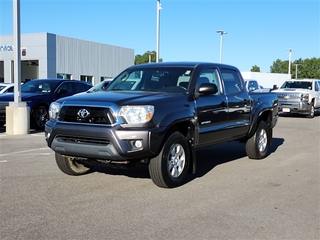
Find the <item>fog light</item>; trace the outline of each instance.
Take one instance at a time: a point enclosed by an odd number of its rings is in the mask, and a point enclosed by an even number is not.
[[[143,145],[143,140],[139,139],[141,140],[130,140],[129,142],[132,149],[133,150],[135,150],[142,149]]]
[[[137,148],[141,148],[142,146],[142,140],[137,140],[133,142],[134,147]]]

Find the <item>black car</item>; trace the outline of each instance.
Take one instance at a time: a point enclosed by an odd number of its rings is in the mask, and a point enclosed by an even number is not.
[[[49,105],[53,102],[60,98],[72,95],[77,93],[84,92],[91,88],[93,84],[82,81],[77,80],[55,79],[37,79],[29,81],[21,86],[21,101],[27,103],[27,105],[30,109],[30,127],[37,129],[43,129],[46,121],[48,120],[48,113]],[[0,124],[4,125],[6,120],[5,119],[6,107],[9,103],[14,101],[14,93],[9,93],[0,95]]]

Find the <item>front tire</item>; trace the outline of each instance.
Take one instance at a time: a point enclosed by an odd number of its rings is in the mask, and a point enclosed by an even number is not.
[[[64,173],[68,175],[76,176],[85,174],[89,172],[92,168],[84,165],[78,161],[73,158],[62,155],[59,153],[55,153],[55,156],[56,162],[60,170]]]
[[[47,120],[48,122],[49,117],[48,113],[48,109],[44,106],[38,106],[34,111],[32,115],[31,122],[32,127],[33,127],[38,130],[40,130],[44,129],[44,127]]]
[[[310,107],[310,111],[308,115],[306,116],[309,118],[314,118],[315,113],[314,102],[312,102]]]
[[[187,175],[190,161],[190,152],[188,142],[182,134],[178,132],[174,132],[165,142],[159,155],[149,161],[149,166],[148,166],[151,179],[157,186],[165,188],[171,188],[179,186]]]
[[[264,121],[261,121],[258,126],[258,127],[252,137],[248,139],[245,146],[248,157],[252,159],[260,159],[264,158],[267,154],[269,146],[271,142],[272,135],[272,131]]]

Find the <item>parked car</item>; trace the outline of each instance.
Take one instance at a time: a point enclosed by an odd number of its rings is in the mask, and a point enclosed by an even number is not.
[[[300,114],[305,115],[310,118],[314,118],[315,110],[320,109],[320,80],[316,79],[293,79],[284,82],[282,86],[279,89],[272,91],[277,94],[278,98],[278,104],[279,112],[288,113],[296,113]]]
[[[84,92],[91,88],[93,84],[82,81],[76,80],[54,79],[37,79],[29,81],[21,86],[21,102],[27,102],[27,104],[30,109],[30,127],[37,129],[43,129],[46,121],[47,121],[49,116],[48,111],[50,103],[60,98],[72,95],[80,92]],[[0,95],[0,124],[4,125],[6,120],[5,117],[6,111],[6,107],[9,103],[14,101],[14,93],[9,93]]]
[[[0,94],[6,93],[10,93],[11,91],[11,94],[14,90],[14,83],[0,83]]]
[[[278,120],[277,96],[273,93],[249,93],[246,88],[240,72],[236,67],[220,64],[197,62],[163,62],[136,65],[126,69],[116,77],[107,87],[106,91],[99,91],[88,94],[84,93],[60,99],[50,104],[50,120],[45,123],[45,137],[47,144],[55,153],[56,162],[61,171],[70,175],[81,175],[87,173],[96,165],[114,166],[121,167],[143,164],[148,165],[150,175],[152,180],[157,186],[169,188],[178,186],[185,180],[187,173],[196,173],[196,149],[233,140],[244,143],[248,157],[254,159],[261,159],[267,157],[272,138],[272,131]]]
[[[249,93],[250,92],[269,92],[273,89],[267,88],[265,88],[259,84],[257,80],[251,79],[246,79],[245,81],[245,85]]]

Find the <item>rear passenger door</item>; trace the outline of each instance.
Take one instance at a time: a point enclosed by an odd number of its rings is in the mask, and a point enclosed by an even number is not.
[[[199,134],[198,145],[207,145],[213,142],[217,142],[225,140],[227,137],[224,133],[227,127],[227,111],[226,98],[222,91],[221,84],[218,73],[217,69],[213,68],[210,68],[201,70],[197,82],[195,91],[198,91],[202,83],[212,83],[216,84],[218,88],[218,92],[216,94],[206,95],[200,95],[196,100],[196,109],[198,118],[199,128]]]
[[[239,136],[244,136],[248,132],[250,124],[251,100],[247,91],[244,85],[241,77],[239,71],[231,69],[224,69],[220,69],[225,91],[228,101],[227,107],[228,111],[228,132],[229,138],[235,138]]]

